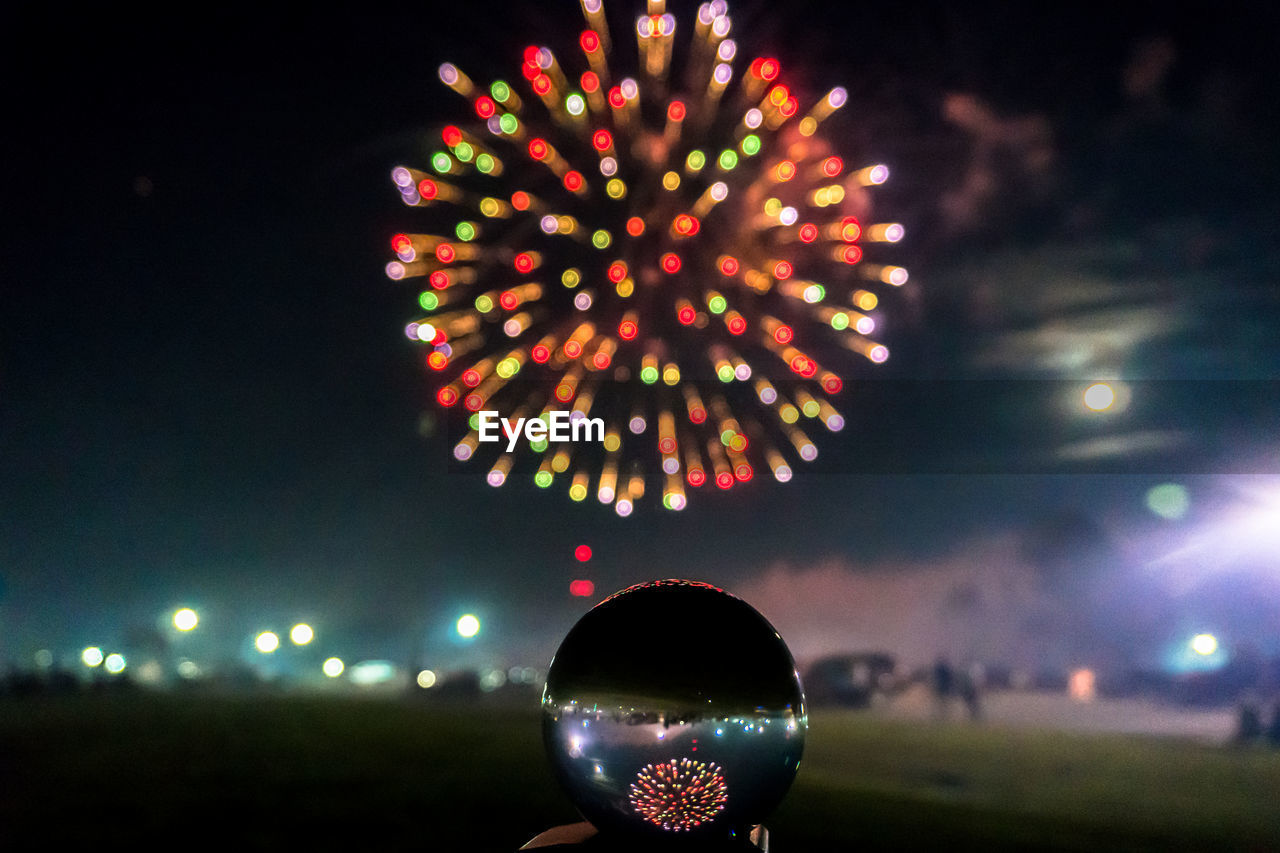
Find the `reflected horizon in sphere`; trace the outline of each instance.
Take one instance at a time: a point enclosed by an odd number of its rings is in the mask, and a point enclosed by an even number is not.
[[[557,777],[583,816],[605,834],[689,839],[694,845],[744,835],[778,805],[793,781],[803,750],[808,717],[794,659],[776,630],[746,602],[708,584],[682,580],[661,580],[635,586],[610,596],[582,617],[563,641],[551,665],[542,699],[544,743]]]

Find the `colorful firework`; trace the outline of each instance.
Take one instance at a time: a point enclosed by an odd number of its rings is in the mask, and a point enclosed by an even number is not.
[[[629,801],[635,812],[647,821],[665,830],[678,832],[691,830],[712,819],[723,810],[728,799],[727,787],[719,766],[712,762],[706,763],[685,758],[673,759],[668,762],[648,765],[637,774],[636,780],[630,787]]]
[[[883,164],[849,170],[819,131],[847,99],[844,88],[834,87],[803,110],[804,96],[783,84],[778,60],[760,56],[735,73],[740,58],[724,0],[701,5],[679,76],[672,61],[678,25],[661,0],[652,0],[634,25],[640,68],[635,77],[620,74],[601,0],[580,0],[587,24],[577,40],[576,77],[548,47],[529,46],[522,57],[520,91],[503,79],[483,88],[450,62],[439,67],[440,81],[469,102],[477,120],[444,127],[427,171],[398,166],[391,175],[406,205],[432,209],[434,233],[396,233],[388,277],[425,282],[418,301],[426,314],[406,327],[407,336],[427,346],[426,366],[442,380],[435,397],[441,406],[469,411],[469,431],[453,448],[458,461],[478,456],[480,409],[551,422],[551,413],[569,408],[570,419],[601,418],[607,426],[597,447],[529,439],[534,483],[543,488],[566,481],[571,499],[583,502],[594,488],[598,500],[629,516],[652,478],[660,483],[663,506],[677,511],[686,505],[686,490],[747,483],[762,462],[781,483],[792,478],[792,460],[815,460],[814,426],[839,432],[845,421],[831,400],[843,389],[842,363],[886,360],[889,350],[872,338],[879,290],[905,284],[906,269],[877,261],[880,248],[903,237],[899,223],[865,223],[870,188],[888,179]],[[486,476],[490,485],[502,486],[516,465],[511,453],[500,453]]]

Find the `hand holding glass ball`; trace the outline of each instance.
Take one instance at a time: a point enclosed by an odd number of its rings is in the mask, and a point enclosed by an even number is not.
[[[760,614],[742,600],[707,584],[667,579],[632,587],[604,600],[579,621],[564,640],[551,665],[543,698],[543,739],[557,776],[584,817],[605,835],[672,842],[683,839],[700,846],[742,838],[780,802],[795,776],[807,727],[803,696],[793,659],[780,636]]]

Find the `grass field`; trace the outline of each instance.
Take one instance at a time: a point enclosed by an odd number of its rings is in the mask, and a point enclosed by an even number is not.
[[[396,702],[287,697],[247,698],[143,695],[0,702],[0,850],[94,848],[107,837],[137,849],[316,850],[513,850],[543,828],[577,819],[543,761],[536,711],[479,705],[469,710]],[[869,849],[1280,850],[1280,753],[1205,746],[1182,741],[889,721],[851,713],[814,714],[799,778],[781,809],[768,821],[775,853]]]

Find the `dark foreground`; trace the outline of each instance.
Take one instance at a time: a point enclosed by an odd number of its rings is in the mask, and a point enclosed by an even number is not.
[[[480,704],[471,709],[386,701],[140,695],[0,701],[0,849],[93,849],[126,845],[133,849],[511,851],[548,826],[578,819],[555,785],[543,760],[536,712]],[[814,715],[797,785],[769,823],[774,853],[855,849],[1235,849],[1280,850],[1280,754],[1125,736],[1086,736],[950,725],[922,726],[843,713]]]

